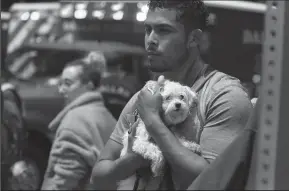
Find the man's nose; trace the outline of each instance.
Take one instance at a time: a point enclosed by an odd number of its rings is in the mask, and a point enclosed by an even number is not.
[[[151,49],[156,48],[157,44],[158,46],[158,42],[156,33],[153,31],[147,36],[146,42],[148,46],[148,49]],[[152,47],[153,46],[154,46],[156,47]]]

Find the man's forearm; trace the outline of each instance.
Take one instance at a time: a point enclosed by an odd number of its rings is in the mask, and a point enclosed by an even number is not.
[[[170,165],[173,171],[177,172],[178,176],[181,174],[183,184],[190,184],[200,173],[208,164],[206,160],[200,156],[192,152],[183,146],[177,139],[173,134],[164,124],[158,117],[150,117],[151,124],[158,128],[149,128],[151,129],[149,133],[162,151],[164,156]],[[183,176],[188,178],[188,180],[184,180]]]
[[[117,182],[121,180],[123,180],[134,174],[139,167],[139,163],[135,162],[136,157],[129,154],[126,155],[114,161],[108,160],[102,160],[97,163],[93,170],[93,173],[92,182],[94,185],[94,189],[100,190],[103,189],[107,189],[111,186],[116,186]],[[115,185],[111,184],[115,183]]]

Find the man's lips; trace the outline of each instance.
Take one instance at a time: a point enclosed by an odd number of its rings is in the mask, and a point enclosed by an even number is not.
[[[160,55],[161,54],[155,53],[148,53],[147,56],[148,59],[150,60],[158,58]]]
[[[147,54],[149,56],[159,56],[160,54],[161,53],[150,51],[148,51]]]

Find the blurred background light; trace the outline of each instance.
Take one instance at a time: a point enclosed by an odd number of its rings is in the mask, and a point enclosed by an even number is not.
[[[146,20],[146,13],[142,12],[138,12],[136,15],[136,20],[140,22],[142,22]]]
[[[140,9],[144,6],[148,4],[148,2],[144,1],[143,2],[139,2],[137,3],[137,7]]]
[[[111,9],[114,11],[120,11],[122,8],[123,10],[124,4],[125,3],[115,3],[111,5]]]
[[[148,4],[147,6],[147,2],[140,2],[136,4],[138,5],[137,6],[139,10],[140,11],[136,13],[136,20],[140,22],[142,22],[146,20],[147,13],[149,9]]]
[[[25,21],[29,19],[30,17],[30,13],[28,12],[24,12],[20,17],[21,20]]]
[[[78,19],[84,19],[87,15],[87,10],[83,10],[79,9],[80,10],[75,10],[74,15],[75,18]]]
[[[123,18],[124,14],[124,12],[123,11],[119,11],[114,13],[113,12],[112,16],[114,20],[121,20]]]
[[[76,9],[87,9],[87,7],[88,3],[77,3],[75,6]]]
[[[147,13],[149,9],[149,8],[146,4],[144,5],[140,8],[142,12]]]
[[[36,11],[35,11],[31,13],[30,18],[30,19],[35,21],[40,19],[40,13]]]
[[[73,5],[69,4],[67,4],[63,6],[60,11],[60,16],[64,18],[68,18],[73,16]]]
[[[92,16],[99,19],[103,19],[105,14],[105,11],[101,10],[96,10],[92,12]]]

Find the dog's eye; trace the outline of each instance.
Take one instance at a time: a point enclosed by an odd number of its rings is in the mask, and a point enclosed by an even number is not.
[[[184,99],[184,95],[180,95],[180,99],[183,100]]]
[[[170,100],[170,96],[166,96],[165,99],[166,100]]]

